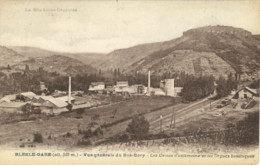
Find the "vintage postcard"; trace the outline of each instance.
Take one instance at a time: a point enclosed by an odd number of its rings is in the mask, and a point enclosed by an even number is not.
[[[42,0],[1,0],[0,5],[0,164],[138,164],[257,164],[259,160],[259,94],[260,72],[260,0],[209,0],[160,1],[152,0],[101,0],[97,1],[85,0],[64,0],[60,1]]]

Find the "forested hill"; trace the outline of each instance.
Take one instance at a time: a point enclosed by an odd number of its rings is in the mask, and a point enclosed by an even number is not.
[[[54,52],[47,51],[39,49],[33,49],[34,51],[27,51],[32,49],[33,48],[31,48],[26,51],[20,51],[20,54],[15,51],[9,48],[2,46],[0,46],[0,68],[2,72],[6,72],[7,66],[11,70],[7,72],[14,72],[21,71],[25,70],[25,66],[29,66],[29,69],[36,70],[40,68],[44,68],[47,71],[52,72],[56,72],[63,75],[68,75],[85,74],[96,73],[98,69],[96,69],[89,64],[84,63],[79,60],[66,56],[54,54]],[[34,56],[32,52],[35,52]],[[18,50],[17,47],[16,50]],[[39,54],[37,54],[38,51]]]
[[[184,71],[189,74],[193,74],[197,75],[206,74],[217,76],[230,74],[230,72],[235,73],[235,72],[249,74],[257,72],[260,66],[260,39],[258,35],[253,35],[249,32],[243,29],[225,26],[208,26],[204,27],[188,30],[179,38],[165,42],[139,45],[124,49],[116,50],[108,54],[108,58],[103,61],[99,61],[98,65],[105,69],[114,68],[119,68],[127,72],[135,72],[137,71],[145,73],[150,69],[153,74],[174,73]]]
[[[118,69],[123,73],[131,74],[138,73],[146,74],[149,69],[153,75],[161,76],[165,74],[173,75],[177,73],[185,72],[185,73],[199,76],[201,75],[226,76],[230,73],[240,73],[243,79],[253,75],[256,76],[260,66],[260,39],[259,35],[252,34],[244,29],[227,26],[206,26],[204,27],[192,29],[185,31],[181,37],[168,41],[155,43],[141,44],[128,48],[115,50],[107,54],[91,53],[59,53],[31,47],[0,47],[0,58],[5,60],[0,62],[0,66],[9,64],[15,67],[20,68],[27,64],[34,68],[38,65],[44,67],[49,71],[57,70],[58,73],[76,74],[97,72],[100,68],[103,72]],[[58,68],[53,67],[57,63]]]

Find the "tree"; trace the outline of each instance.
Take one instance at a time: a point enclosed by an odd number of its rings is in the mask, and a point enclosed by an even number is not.
[[[41,134],[39,133],[34,133],[34,137],[33,142],[42,143],[43,142],[43,138]]]
[[[137,139],[138,140],[143,138],[148,134],[149,130],[149,122],[143,117],[145,116],[136,116],[134,117],[133,117],[131,122],[129,124],[126,130],[126,132],[128,132],[131,136],[133,139]]]
[[[182,91],[182,97],[184,101],[194,101],[201,98],[205,97],[211,94],[214,90],[215,89],[214,84],[214,77],[212,76],[202,76],[197,78],[192,76],[188,76],[188,74],[185,79],[182,77],[184,83],[184,87]]]
[[[66,107],[68,110],[68,111],[72,111],[72,106],[73,108],[72,104],[69,103]]]
[[[25,67],[25,71],[29,71],[29,67],[26,63]]]

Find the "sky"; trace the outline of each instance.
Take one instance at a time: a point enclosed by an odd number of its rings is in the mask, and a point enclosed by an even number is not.
[[[43,1],[39,0],[33,1],[4,1],[0,1],[0,45],[9,46],[26,46],[37,47],[53,51],[68,52],[94,52],[107,53],[117,49],[130,47],[139,44],[165,41],[180,37],[184,31],[198,27],[210,25],[224,25],[242,28],[256,34],[260,34],[260,1],[213,1],[198,1],[182,1],[178,0],[174,1],[150,1],[146,0],[122,1],[114,1],[110,0],[104,1],[82,1],[84,0],[72,1],[67,0],[59,1]]]

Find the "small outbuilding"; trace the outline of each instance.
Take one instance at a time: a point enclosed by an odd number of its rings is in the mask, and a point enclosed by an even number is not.
[[[105,83],[103,82],[92,82],[91,85],[90,85],[88,90],[91,91],[101,91],[105,89]]]
[[[242,89],[237,92],[238,98],[242,99],[249,98],[253,98],[254,96],[258,96],[257,90],[255,89],[254,89],[247,87],[243,87]]]

